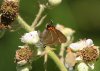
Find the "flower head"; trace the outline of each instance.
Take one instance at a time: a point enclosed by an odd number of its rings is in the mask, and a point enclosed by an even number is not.
[[[24,46],[24,48],[21,48],[16,51],[16,56],[15,57],[18,62],[21,61],[26,60],[24,61],[28,61],[32,58],[33,54],[32,50],[27,46]]]
[[[85,48],[84,48],[80,51],[83,59],[85,62],[89,62],[96,61],[99,57],[99,51],[97,46],[93,46]]]
[[[21,38],[21,42],[31,44],[35,44],[39,42],[39,36],[37,31],[34,31],[27,33],[22,36]]]
[[[69,47],[72,51],[72,52],[76,54],[76,58],[75,59],[77,63],[78,66],[77,67],[78,71],[87,71],[91,68],[92,69],[94,69],[94,63],[99,57],[99,47],[94,45],[92,40],[90,39],[83,39],[85,40],[81,40],[75,43],[70,44]],[[70,60],[69,61],[70,63]],[[91,65],[91,63],[92,63],[92,64]]]
[[[93,41],[90,39],[85,40],[87,39],[83,40],[81,40],[75,43],[70,44],[69,47],[70,48],[74,51],[76,51],[79,57],[80,55],[82,59],[83,60],[86,62],[89,62],[97,60],[99,56],[99,51],[98,46],[94,46]]]
[[[1,6],[1,8],[0,13],[1,11],[0,19],[1,17],[0,25],[0,29],[2,29],[9,28],[10,24],[15,20],[18,15],[19,7],[19,1],[17,0],[4,0]]]

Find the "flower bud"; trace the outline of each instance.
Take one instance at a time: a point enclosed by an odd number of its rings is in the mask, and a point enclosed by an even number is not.
[[[30,71],[32,68],[32,66],[28,64],[29,65],[22,66],[18,66],[16,67],[17,71]]]
[[[62,1],[63,0],[48,0],[48,1],[51,6],[55,6],[60,4]]]
[[[86,40],[87,46],[89,46],[92,45],[90,46],[94,45],[92,39],[88,39]]]
[[[89,69],[89,68],[85,63],[81,62],[80,65],[79,63],[77,67],[78,71],[88,71]]]
[[[25,68],[20,71],[29,71],[29,68]]]

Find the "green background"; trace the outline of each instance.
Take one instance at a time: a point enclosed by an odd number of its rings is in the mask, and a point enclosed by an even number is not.
[[[80,39],[89,38],[93,39],[94,43],[99,46],[100,44],[100,0],[63,0],[62,3],[54,8],[46,10],[45,13],[49,15],[43,24],[43,25],[38,28],[38,30],[43,31],[44,28],[46,23],[49,19],[54,21],[55,24],[58,23],[62,24],[75,30],[77,32],[73,35],[75,36],[75,40],[73,41],[76,41]],[[16,64],[14,62],[15,51],[18,49],[18,46],[23,45],[20,41],[20,37],[24,34],[25,31],[22,29],[19,30],[14,32],[6,31],[6,32],[2,38],[0,38],[0,71],[16,71]],[[37,13],[39,8],[38,5],[42,0],[20,0],[20,14],[24,19],[27,23],[31,24],[35,17]],[[32,71],[44,71],[43,60],[43,58],[41,58],[35,61],[34,61],[32,65],[33,69]],[[59,70],[53,61],[49,58],[47,67],[48,69],[48,71],[59,71]],[[100,71],[100,60],[98,60],[95,64],[95,70],[93,71]],[[3,0],[0,0],[0,6],[2,2],[2,1]],[[14,23],[18,24],[17,22]]]

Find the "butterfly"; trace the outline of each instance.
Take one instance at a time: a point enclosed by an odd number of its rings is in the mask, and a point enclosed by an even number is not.
[[[40,36],[41,43],[44,45],[51,45],[58,44],[65,43],[67,40],[64,34],[55,28],[56,27],[52,25],[52,21],[48,23],[47,24],[45,29]]]

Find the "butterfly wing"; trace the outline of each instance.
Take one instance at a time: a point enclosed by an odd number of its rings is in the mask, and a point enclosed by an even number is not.
[[[45,45],[52,45],[54,43],[57,38],[56,33],[51,30],[49,30],[45,29],[42,34],[41,38],[41,42]]]
[[[56,30],[56,32],[57,36],[58,36],[56,41],[54,42],[60,44],[58,43],[62,44],[60,43],[64,43],[68,40],[67,39],[63,33],[62,33],[58,30]]]

